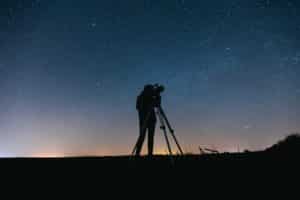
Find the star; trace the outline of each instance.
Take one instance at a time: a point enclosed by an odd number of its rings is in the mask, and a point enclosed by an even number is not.
[[[242,128],[247,129],[251,129],[253,127],[250,125],[246,125]]]
[[[96,88],[101,88],[102,86],[102,85],[101,81],[97,81],[96,84]]]
[[[89,25],[93,28],[94,28],[98,25],[96,24],[98,23],[94,22]]]

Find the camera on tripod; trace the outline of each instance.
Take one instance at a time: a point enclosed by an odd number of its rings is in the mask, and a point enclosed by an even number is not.
[[[156,84],[153,85],[153,90],[154,94],[158,96],[158,94],[159,96],[161,92],[162,93],[165,89],[166,88],[162,85]]]

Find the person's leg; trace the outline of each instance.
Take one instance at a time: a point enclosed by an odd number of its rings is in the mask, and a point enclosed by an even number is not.
[[[155,122],[151,122],[148,127],[148,155],[151,156],[153,155],[154,143],[155,128],[156,122],[154,121]]]
[[[142,132],[141,132],[138,139],[136,147],[136,156],[139,156],[141,152],[145,137],[146,131]]]
[[[145,121],[146,119],[143,114],[139,113],[139,137],[137,141],[136,148],[136,156],[139,156],[142,150],[142,147],[144,142],[147,129],[144,123],[146,123]]]

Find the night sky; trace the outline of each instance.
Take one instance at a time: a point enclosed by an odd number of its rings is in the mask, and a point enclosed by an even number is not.
[[[0,0],[0,156],[63,156],[86,155],[111,155],[130,154],[138,135],[137,114],[135,107],[136,97],[146,83],[161,83],[167,88],[163,95],[163,106],[185,151],[198,153],[198,146],[215,148],[221,151],[254,150],[264,149],[290,133],[300,131],[300,0],[294,0],[127,0],[89,0],[85,1],[67,0]],[[157,153],[166,153],[166,147],[161,131],[157,128],[155,145]]]

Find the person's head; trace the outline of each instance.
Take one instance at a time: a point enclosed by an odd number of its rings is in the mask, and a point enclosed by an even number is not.
[[[144,86],[144,90],[142,91],[147,92],[152,92],[154,88],[153,85],[149,84],[147,84]]]

